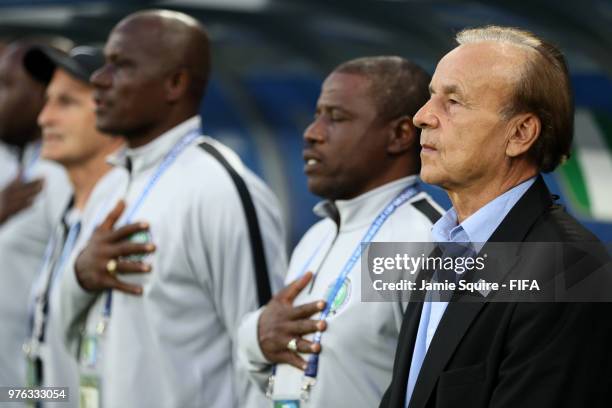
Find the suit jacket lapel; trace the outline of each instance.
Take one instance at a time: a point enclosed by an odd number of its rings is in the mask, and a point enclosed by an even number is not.
[[[419,376],[415,386],[409,408],[421,408],[426,406],[440,374],[445,368],[449,360],[473,321],[480,312],[486,306],[486,301],[468,302],[462,296],[456,301],[450,302],[440,322],[422,365]],[[490,238],[488,242],[522,242],[533,225],[537,220],[552,204],[550,194],[541,176],[539,175],[534,183],[512,209]],[[405,380],[402,384],[405,393],[408,372],[420,316],[420,312],[418,318],[411,317],[410,337],[412,346],[410,350],[407,362],[408,367],[405,371]],[[401,404],[391,406],[403,406]],[[487,248],[486,244],[483,251]]]
[[[416,339],[421,313],[423,308],[424,292],[418,291],[413,294],[408,305],[402,322],[402,326],[399,335],[399,340],[394,361],[394,371],[390,388],[389,407],[404,406],[405,402],[406,385],[408,380],[408,376]],[[421,269],[418,273],[414,282],[429,281],[434,271]],[[442,252],[437,245],[428,256],[433,257],[440,256]]]
[[[404,407],[406,396],[406,386],[416,339],[416,335],[423,306],[423,301],[418,303],[409,303],[400,332],[399,337],[400,341],[396,353],[394,367],[393,383],[390,388],[389,407]]]

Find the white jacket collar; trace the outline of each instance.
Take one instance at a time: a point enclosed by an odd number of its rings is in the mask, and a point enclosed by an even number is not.
[[[412,175],[391,182],[378,187],[350,200],[337,200],[333,202],[328,200],[320,202],[315,206],[313,210],[315,214],[321,217],[329,217],[336,223],[340,231],[346,231],[360,228],[372,222],[375,217],[390,203],[392,199],[408,186],[417,183],[419,180],[418,176]]]
[[[160,163],[166,155],[181,138],[192,131],[200,131],[201,120],[198,114],[183,122],[162,134],[146,145],[136,148],[125,148],[107,158],[108,163],[116,166],[127,167],[129,157],[131,164],[131,174],[138,174]]]

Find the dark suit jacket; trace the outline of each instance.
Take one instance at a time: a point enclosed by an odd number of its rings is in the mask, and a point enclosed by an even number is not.
[[[612,303],[547,303],[521,302],[507,303],[454,301],[449,304],[433,338],[424,361],[410,401],[409,408],[482,407],[508,408],[612,407]],[[488,242],[559,242],[598,241],[595,237],[554,203],[542,178],[538,177],[536,181],[513,208],[494,233]],[[411,303],[408,308],[401,329],[395,360],[392,381],[380,404],[381,408],[404,408],[407,379],[423,303]]]

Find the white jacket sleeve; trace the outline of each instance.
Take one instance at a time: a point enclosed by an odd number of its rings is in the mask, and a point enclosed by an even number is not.
[[[265,392],[267,387],[269,377],[272,373],[272,365],[264,356],[259,344],[258,337],[258,321],[264,308],[260,309],[245,316],[239,328],[237,344],[238,350],[238,362],[248,373],[250,379],[255,382],[261,391]]]

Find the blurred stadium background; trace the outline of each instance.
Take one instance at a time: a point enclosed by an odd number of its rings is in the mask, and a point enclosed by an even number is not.
[[[321,82],[334,65],[351,58],[369,55],[394,54],[413,59],[432,73],[438,59],[452,47],[452,34],[465,27],[487,24],[512,25],[532,30],[559,45],[566,52],[571,71],[577,108],[573,157],[556,172],[546,177],[548,184],[574,215],[606,242],[612,241],[612,0],[561,1],[557,0],[440,1],[434,0],[221,0],[111,1],[71,0],[0,0],[0,38],[4,43],[19,36],[51,33],[66,36],[80,44],[103,43],[111,27],[123,16],[138,9],[160,7],[187,12],[206,24],[213,40],[213,78],[202,106],[204,131],[234,148],[248,165],[263,177],[277,193],[283,205],[289,229],[289,248],[293,248],[302,234],[316,219],[311,210],[317,199],[307,191],[301,155],[302,133],[312,117]],[[449,205],[446,195],[438,189],[431,188],[435,197],[445,206]]]

